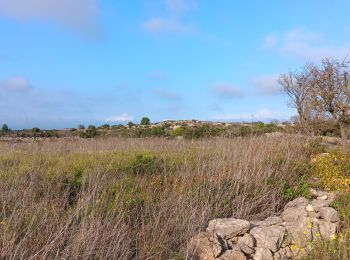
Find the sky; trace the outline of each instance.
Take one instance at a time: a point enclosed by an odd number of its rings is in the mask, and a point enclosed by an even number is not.
[[[7,123],[12,129],[31,128],[56,128],[75,127],[79,124],[115,124],[139,121],[141,117],[147,116],[154,122],[172,119],[193,119],[217,121],[268,121],[272,119],[287,120],[297,112],[287,105],[288,101],[277,82],[279,75],[299,68],[306,62],[319,62],[323,57],[343,58],[350,53],[350,1],[340,0],[336,1],[296,0],[291,1],[271,0],[262,1],[258,0],[235,1],[231,0],[117,0],[0,0],[0,124]]]

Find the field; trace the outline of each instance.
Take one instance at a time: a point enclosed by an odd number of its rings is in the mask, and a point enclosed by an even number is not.
[[[120,139],[116,138],[94,139],[61,139],[20,142],[1,142],[0,147],[0,238],[1,258],[8,259],[28,258],[37,259],[93,259],[100,258],[123,259],[186,259],[186,244],[191,237],[206,226],[208,220],[217,217],[235,217],[249,219],[261,219],[279,211],[287,201],[302,195],[307,196],[310,167],[310,158],[316,147],[304,138],[291,136],[277,137],[261,136],[229,139],[224,138],[191,140],[141,139]]]

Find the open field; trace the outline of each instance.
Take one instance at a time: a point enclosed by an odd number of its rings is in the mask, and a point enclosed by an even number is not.
[[[192,141],[155,139],[65,139],[40,141],[27,143],[1,142],[0,151],[0,236],[1,258],[78,258],[151,259],[186,258],[186,242],[212,218],[234,216],[249,219],[259,219],[279,211],[287,201],[306,192],[304,177],[307,171],[311,150],[303,138],[283,137],[252,137],[248,138],[199,140]]]

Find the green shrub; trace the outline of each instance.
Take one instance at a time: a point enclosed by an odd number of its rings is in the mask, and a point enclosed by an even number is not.
[[[103,124],[103,125],[99,127],[102,129],[110,129],[110,125],[108,124]]]
[[[89,125],[87,129],[85,129],[85,131],[80,133],[80,136],[84,138],[92,138],[97,136],[98,134],[96,127],[93,125]]]
[[[289,184],[285,182],[283,185],[283,196],[287,201],[292,200],[298,197],[303,197],[310,198],[310,193],[309,191],[310,187],[307,181],[305,176],[301,176],[294,187],[290,186]]]
[[[154,127],[150,129],[150,135],[153,136],[158,137],[162,137],[166,135],[166,132],[164,128],[162,127]]]
[[[5,133],[9,132],[9,129],[7,124],[3,124],[1,131]]]
[[[262,122],[259,122],[256,124],[257,128],[264,128],[265,126],[266,125]]]
[[[129,166],[128,167],[132,172],[133,173],[138,175],[153,174],[160,171],[160,167],[162,162],[163,161],[154,154],[148,152],[144,152],[144,153],[137,154],[130,162]]]
[[[177,127],[179,128],[174,129],[172,133],[172,134],[174,137],[183,136],[185,131],[186,130],[182,127]]]
[[[130,120],[127,124],[128,127],[131,128],[136,125],[132,122]]]
[[[150,125],[150,119],[147,117],[143,117],[141,120],[140,124],[143,125]]]
[[[83,169],[79,167],[75,167],[73,171],[73,173],[71,177],[67,178],[64,179],[63,183],[67,186],[68,192],[68,202],[71,206],[73,204],[77,201],[77,197],[79,193],[82,186],[83,178]]]
[[[251,127],[249,126],[244,126],[240,127],[239,131],[239,135],[243,137],[250,135],[251,135],[252,131]]]

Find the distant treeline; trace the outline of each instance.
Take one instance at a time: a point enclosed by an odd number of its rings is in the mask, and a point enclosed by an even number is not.
[[[81,125],[76,128],[61,130],[42,130],[36,127],[31,129],[1,131],[1,136],[26,138],[77,137],[85,138],[106,137],[116,137],[137,138],[154,137],[177,138],[184,138],[188,139],[199,138],[224,137],[232,137],[258,135],[275,132],[295,132],[296,130],[295,126],[286,123],[282,125],[274,122],[266,124],[262,122],[255,122],[253,123],[237,123],[233,124],[217,123],[201,123],[191,124],[183,123],[176,125],[165,123],[153,125],[149,124],[145,124],[111,125],[106,124],[97,127],[93,125],[89,125],[87,128]]]
[[[114,137],[137,138],[155,137],[192,139],[201,138],[224,137],[230,138],[235,137],[242,137],[254,135],[262,135],[268,133],[278,132],[291,133],[298,133],[303,132],[303,126],[296,117],[284,122],[272,121],[269,123],[260,122],[242,123],[217,123],[203,122],[195,120],[162,122],[157,124],[151,124],[149,118],[143,118],[139,124],[130,122],[126,125],[114,125],[104,124],[100,126],[90,125],[87,127],[80,125],[76,128],[72,128],[61,130],[43,130],[36,127],[31,129],[15,130],[11,130],[5,123],[0,132],[0,136],[27,138],[51,138],[74,137],[88,138],[103,137]],[[332,120],[323,120],[318,126],[314,128],[314,134],[320,136],[331,136],[338,137],[341,135],[339,125]]]

